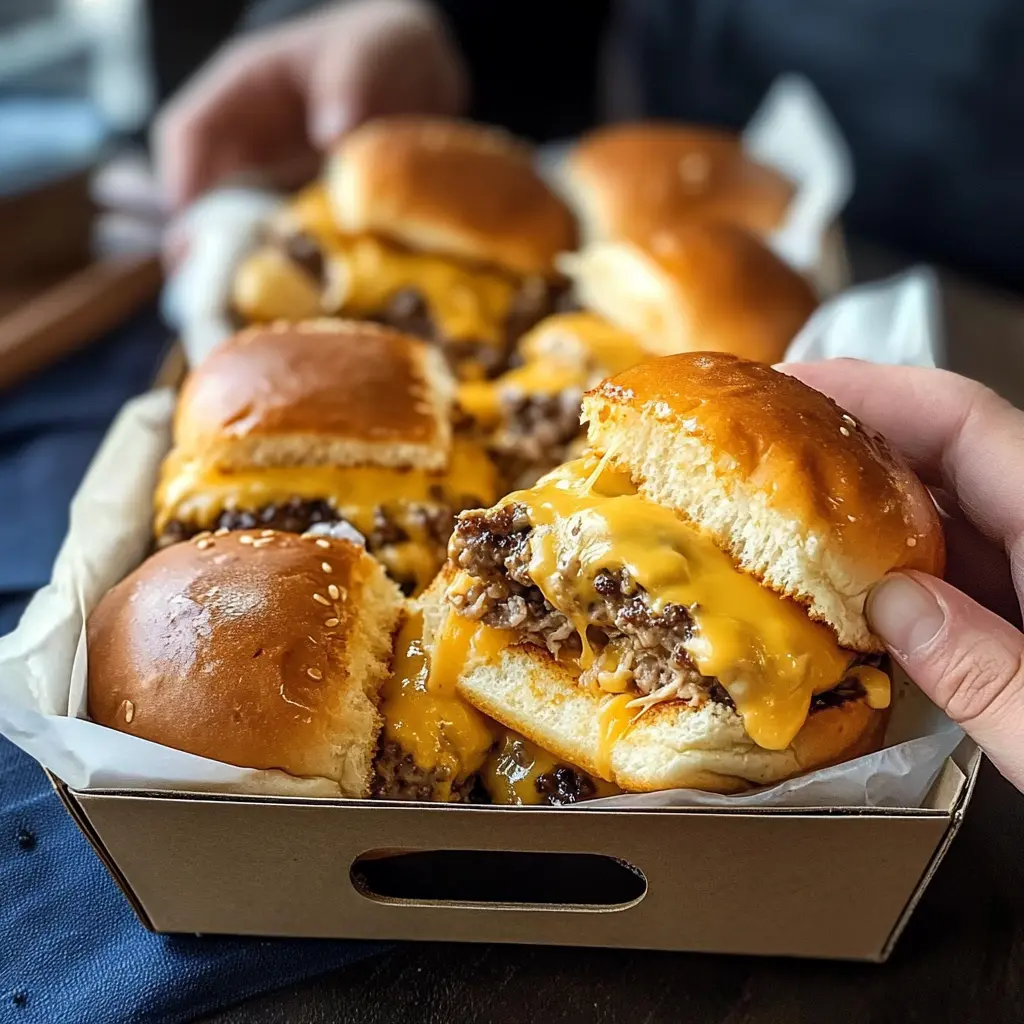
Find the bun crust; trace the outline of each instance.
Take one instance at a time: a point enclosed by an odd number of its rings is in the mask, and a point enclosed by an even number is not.
[[[87,623],[89,715],[99,724],[198,755],[242,767],[279,770],[292,777],[330,780],[337,795],[367,797],[380,722],[375,697],[389,670],[392,639],[402,607],[401,593],[375,560],[349,541],[243,531],[174,545],[154,555],[103,597]]]
[[[390,118],[373,121],[349,134],[336,150],[327,170],[328,187],[336,221],[343,231],[351,233],[377,233],[408,247],[500,267],[522,275],[551,275],[555,254],[575,248],[575,225],[571,212],[534,171],[531,149],[499,130],[462,122],[416,118]]]
[[[853,700],[812,712],[789,748],[777,752],[757,747],[747,735],[739,716],[728,706],[708,702],[696,710],[677,700],[656,705],[639,717],[607,750],[601,751],[600,716],[604,696],[581,685],[544,650],[526,645],[506,648],[497,660],[471,668],[458,681],[458,690],[474,707],[557,756],[630,792],[688,788],[731,794],[776,782],[879,749],[889,713],[870,709],[864,700]]]
[[[581,304],[639,337],[650,351],[661,355],[687,351],[722,351],[767,363],[780,362],[794,337],[817,306],[817,299],[809,283],[746,229],[723,223],[695,222],[660,230],[643,241],[598,242],[559,263],[574,281]]]
[[[285,323],[249,328],[220,345],[187,379],[178,404],[174,429],[176,448],[186,455],[201,454],[226,470],[265,465],[412,465],[438,471],[447,465],[451,438],[450,411],[456,386],[439,351],[420,340],[369,323],[326,319],[291,325]]]
[[[740,139],[731,133],[664,123],[642,122],[604,128],[587,136],[570,152],[561,175],[566,193],[577,212],[585,241],[645,236],[658,228],[697,218],[728,222],[765,236],[780,225],[794,193],[794,185],[773,170],[753,162],[743,152]]]
[[[717,353],[692,353],[664,357],[626,370],[587,393],[582,406],[590,444],[630,473],[642,495],[673,509],[703,529],[746,570],[768,586],[806,606],[811,617],[832,625],[842,646],[867,653],[884,650],[869,629],[863,612],[869,588],[892,570],[915,569],[941,576],[944,566],[944,539],[935,506],[923,484],[884,439],[850,416],[828,398],[794,378],[760,364]]]

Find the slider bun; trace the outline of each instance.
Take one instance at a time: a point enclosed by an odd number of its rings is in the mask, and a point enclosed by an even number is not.
[[[573,279],[581,304],[638,336],[649,350],[660,355],[686,351],[721,351],[768,363],[780,361],[791,341],[818,304],[811,286],[748,230],[721,223],[692,222],[671,230],[663,229],[644,241],[599,242],[561,260],[559,265]]]
[[[585,242],[649,233],[665,224],[673,225],[696,218],[728,222],[766,236],[781,224],[795,190],[793,184],[773,170],[756,163],[744,154],[739,137],[727,132],[650,121],[609,127],[590,134],[572,149],[558,173],[562,190],[578,214]]]
[[[265,538],[260,531],[242,531],[173,545],[151,557],[103,597],[87,621],[89,716],[99,724],[174,748],[242,767],[282,772],[262,781],[282,792],[314,791],[349,797],[367,797],[380,725],[375,695],[389,672],[393,638],[402,606],[402,594],[376,561],[350,541],[277,533]]]
[[[323,319],[291,325],[284,322],[246,329],[223,343],[187,378],[179,400],[174,427],[176,450],[185,457],[200,455],[226,471],[268,466],[353,465],[414,466],[430,471],[446,468],[451,442],[450,412],[455,386],[442,355],[426,343],[393,330],[363,322]]]
[[[891,571],[910,568],[941,576],[944,565],[944,540],[936,509],[927,490],[900,456],[881,437],[848,415],[828,398],[798,380],[760,364],[717,353],[690,353],[664,357],[633,367],[603,382],[583,397],[590,446],[630,473],[641,494],[678,512],[703,530],[744,569],[769,587],[804,604],[812,618],[830,624],[845,648],[878,653],[885,649],[868,627],[864,612],[868,589]]]
[[[535,172],[531,150],[500,130],[462,122],[416,118],[389,118],[370,122],[349,134],[337,148],[327,170],[327,183],[337,222],[346,233],[377,233],[408,247],[501,267],[523,275],[551,275],[555,254],[575,247],[575,226],[571,212]]]
[[[761,749],[746,735],[741,718],[729,707],[708,701],[696,710],[677,700],[652,706],[610,746],[610,759],[600,762],[600,716],[602,704],[609,697],[583,686],[546,651],[529,644],[506,648],[496,660],[470,668],[457,683],[460,694],[476,708],[560,758],[631,793],[686,787],[729,794],[776,782],[879,749],[887,721],[887,711],[872,710],[862,698],[812,712],[789,748],[779,751]]]

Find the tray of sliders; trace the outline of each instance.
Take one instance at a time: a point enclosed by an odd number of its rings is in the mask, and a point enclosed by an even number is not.
[[[465,123],[400,119],[369,123],[342,142],[319,180],[272,212],[230,278],[232,333],[186,367],[169,363],[161,390],[127,408],[82,487],[53,581],[0,652],[14,698],[0,708],[0,725],[51,770],[58,791],[148,926],[163,931],[527,941],[883,959],[958,825],[977,763],[947,724],[924,719],[863,618],[867,589],[893,568],[942,572],[943,534],[928,492],[885,441],[806,385],[773,369],[819,305],[814,284],[774,251],[766,236],[785,221],[795,186],[748,155],[740,138],[671,126],[626,126],[583,140],[563,158],[559,190],[538,173],[530,147],[493,129]],[[678,871],[680,863],[731,863],[719,878]],[[840,877],[807,869],[824,861],[849,863]]]

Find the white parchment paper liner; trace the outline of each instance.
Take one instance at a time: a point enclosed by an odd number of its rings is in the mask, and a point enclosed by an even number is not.
[[[852,162],[843,139],[820,97],[806,79],[791,75],[777,79],[741,137],[752,158],[774,168],[796,184],[797,190],[784,222],[769,241],[777,253],[813,280],[823,295],[833,294],[846,284],[846,269],[839,237],[833,230],[852,190]],[[228,189],[201,199],[188,213],[182,229],[190,240],[189,254],[163,295],[163,315],[178,329],[189,363],[194,366],[218,343],[233,332],[229,311],[233,270],[254,245],[262,224],[284,200],[279,195],[251,189]],[[554,169],[571,143],[555,143],[540,150],[538,168],[558,187]]]
[[[129,402],[115,422],[72,503],[69,532],[55,564],[52,582],[33,598],[17,630],[0,641],[0,732],[74,788],[160,789],[229,792],[282,792],[298,795],[332,795],[330,786],[319,780],[293,780],[279,773],[240,769],[164,747],[85,721],[86,656],[83,623],[101,595],[142,561],[150,542],[151,504],[159,463],[169,446],[174,397],[170,391],[158,391]],[[614,797],[581,805],[647,807],[700,805],[737,807],[755,805],[863,807],[919,805],[943,762],[962,736],[909,682],[898,686],[887,742],[895,744],[882,752],[745,796],[727,797],[684,791]],[[913,271],[881,284],[860,288],[825,305],[792,345],[801,360],[849,354],[882,362],[932,365],[936,355],[931,343],[935,322],[935,282],[928,271]]]

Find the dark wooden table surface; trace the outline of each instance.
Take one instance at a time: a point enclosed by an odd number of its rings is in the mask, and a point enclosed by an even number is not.
[[[855,1024],[1024,1023],[1024,800],[986,763],[964,825],[888,964],[879,965],[719,957],[707,955],[484,945],[403,944],[384,955],[295,988],[261,997],[208,1019],[211,1024],[429,1024],[451,1022],[622,1024],[695,1021],[704,1024]],[[1024,405],[1024,303],[943,275],[949,366],[994,386],[1018,405]],[[853,252],[855,276],[868,280],[899,268],[901,261],[859,246]],[[843,871],[843,864],[821,864],[821,871]],[[713,868],[728,872],[727,862]]]

